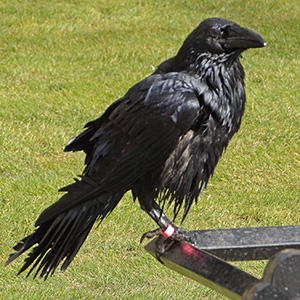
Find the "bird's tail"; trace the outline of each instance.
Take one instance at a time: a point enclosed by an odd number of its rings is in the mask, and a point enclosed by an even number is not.
[[[101,192],[96,185],[91,193],[90,183],[80,180],[62,190],[69,191],[58,201],[42,212],[36,223],[37,228],[34,233],[26,237],[13,248],[16,252],[11,254],[5,265],[7,265],[23,253],[32,247],[35,246],[26,259],[18,274],[21,273],[31,266],[27,276],[36,268],[35,277],[40,273],[40,277],[46,278],[54,273],[60,262],[64,260],[61,269],[63,271],[68,267],[84,242],[94,223],[98,219],[103,220],[115,207],[123,196],[123,193],[113,193]]]

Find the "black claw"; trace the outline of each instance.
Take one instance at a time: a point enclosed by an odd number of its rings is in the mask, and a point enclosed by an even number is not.
[[[164,264],[162,260],[161,259],[162,253],[161,253],[157,250],[155,251],[156,259],[162,264]]]
[[[147,231],[149,232],[144,233],[140,239],[140,243],[142,243],[145,238],[151,239],[152,238],[156,236],[161,234],[161,229],[159,228],[151,231]]]
[[[156,252],[155,250],[157,260],[161,263],[163,264],[163,262],[161,259],[162,255],[170,249],[174,243],[182,241],[190,244],[194,244],[194,240],[195,240],[192,232],[186,229],[177,227],[173,225],[175,229],[173,235],[167,238],[162,235],[161,233],[161,229],[159,228],[155,230],[149,231],[143,234],[140,240],[141,243],[145,238],[152,238],[158,235],[158,239],[156,241]]]
[[[155,250],[157,260],[161,263],[163,264],[163,262],[161,258],[164,253],[170,249],[175,242],[185,242],[191,244],[195,244],[195,240],[192,232],[186,229],[177,227],[173,225],[175,229],[174,234],[166,239],[161,233],[161,229],[159,228],[155,230],[149,231],[143,234],[140,240],[140,244],[146,238],[150,239],[158,235],[158,239],[156,241],[156,252]]]

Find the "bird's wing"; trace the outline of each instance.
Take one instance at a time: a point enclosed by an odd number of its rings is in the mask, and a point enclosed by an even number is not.
[[[106,190],[126,190],[144,173],[161,165],[172,151],[180,136],[189,130],[193,125],[198,116],[200,106],[199,99],[206,89],[206,85],[197,83],[197,88],[195,88],[195,80],[188,74],[170,73],[168,74],[153,74],[132,87],[123,98],[112,104],[100,118],[88,124],[85,132],[67,146],[67,150],[79,150],[78,144],[87,153],[85,175],[93,179]]]
[[[47,221],[60,213],[98,196],[102,193],[122,194],[131,188],[136,181],[149,171],[162,166],[174,148],[180,137],[188,131],[196,121],[199,115],[200,103],[207,88],[204,84],[197,82],[190,75],[177,73],[163,74],[153,74],[135,85],[120,99],[112,104],[101,117],[87,124],[85,131],[69,142],[65,150],[70,151],[84,150],[86,154],[86,167],[81,180],[77,180],[72,184],[60,190],[67,192],[61,199],[45,210],[35,224],[39,225]]]

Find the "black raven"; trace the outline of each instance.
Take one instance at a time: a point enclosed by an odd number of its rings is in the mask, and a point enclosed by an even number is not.
[[[36,222],[36,230],[16,245],[6,264],[12,261],[31,247],[35,246],[27,258],[19,274],[31,266],[28,276],[36,267],[35,277],[39,272],[42,278],[53,274],[62,260],[61,270],[65,270],[71,262],[86,238],[96,220],[102,221],[118,204],[125,192],[131,189],[134,199],[138,198],[141,207],[157,224],[162,232],[174,239],[180,238],[180,228],[174,226],[163,212],[164,203],[174,203],[174,219],[183,205],[183,220],[186,216],[192,203],[196,201],[200,191],[204,189],[230,139],[239,128],[245,105],[244,71],[240,62],[241,54],[246,49],[266,46],[264,39],[256,32],[240,26],[234,22],[219,18],[211,18],[203,21],[186,39],[176,55],[160,64],[153,74],[134,85],[123,97],[116,101],[97,119],[86,124],[85,130],[69,142],[64,151],[77,151],[82,150],[86,153],[85,168],[81,177],[72,184],[63,188],[66,193],[55,203],[43,211]],[[156,231],[145,233],[149,238]]]

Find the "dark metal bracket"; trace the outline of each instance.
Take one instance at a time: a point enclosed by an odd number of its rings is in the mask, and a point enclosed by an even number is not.
[[[211,230],[189,231],[196,243],[192,245],[181,242],[175,242],[159,257],[163,264],[181,274],[193,279],[226,296],[230,299],[253,300],[295,300],[300,299],[300,226],[284,226],[280,227],[244,228]],[[254,260],[262,260],[265,259],[269,260],[261,280],[226,262],[227,261]],[[147,244],[145,248],[149,253],[156,257],[156,238]]]

